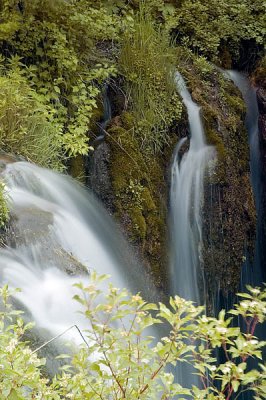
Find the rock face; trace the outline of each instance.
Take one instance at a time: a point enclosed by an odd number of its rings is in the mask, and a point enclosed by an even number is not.
[[[53,216],[51,213],[35,208],[25,208],[17,211],[15,215],[11,215],[10,224],[7,230],[5,240],[6,244],[12,248],[20,248],[18,247],[32,248],[33,252],[35,245],[38,252],[38,256],[42,255],[44,260],[47,265],[55,265],[60,269],[70,275],[76,275],[78,276],[88,274],[87,269],[69,253],[64,250],[56,240],[51,227],[53,220]]]
[[[266,173],[266,80],[261,84],[264,86],[260,86],[257,90],[257,97],[259,112],[259,122],[258,120],[259,127],[260,143],[262,155],[262,162],[264,170],[264,173]]]
[[[240,280],[241,268],[245,259],[247,249],[249,254],[253,254],[254,250],[256,231],[256,213],[250,178],[249,153],[248,136],[244,125],[245,117],[245,106],[240,93],[233,83],[215,68],[204,75],[198,72],[196,66],[192,65],[186,76],[188,80],[193,99],[201,106],[207,144],[215,146],[217,154],[217,162],[210,169],[205,178],[205,191],[203,200],[203,213],[202,217],[203,233],[201,255],[201,261],[205,277],[205,289],[207,293],[207,304],[211,313],[212,309],[213,299],[216,295],[220,289],[225,295],[236,292]]]
[[[168,190],[168,169],[174,147],[179,137],[173,132],[169,145],[160,154],[146,154],[139,140],[133,133],[133,118],[131,114],[123,111],[124,105],[116,106],[119,100],[116,93],[112,93],[111,103],[115,105],[113,112],[116,116],[109,122],[106,135],[103,142],[99,144],[88,158],[87,167],[88,185],[102,202],[111,214],[115,217],[131,245],[134,253],[159,289],[166,290],[168,273],[167,268],[168,264],[167,257],[168,250],[167,243],[167,212]]]
[[[114,195],[110,176],[109,167],[111,155],[111,150],[110,145],[106,142],[102,142],[95,149],[87,158],[86,166],[87,174],[87,185],[92,189],[95,194],[103,203],[109,212],[113,214],[114,208]]]
[[[260,220],[258,226],[259,231],[258,233],[259,237],[259,241],[258,245],[260,250],[261,258],[260,260],[262,264],[261,269],[264,282],[266,279],[266,256],[265,252],[266,244],[266,80],[265,78],[254,82],[258,85],[257,96],[259,112],[259,118],[258,122],[259,130],[260,148],[261,154],[261,164],[262,168],[261,177],[261,193],[260,216]],[[264,72],[264,77],[266,75]]]

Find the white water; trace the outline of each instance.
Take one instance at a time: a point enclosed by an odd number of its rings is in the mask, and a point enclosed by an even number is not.
[[[201,250],[202,242],[202,230],[201,211],[203,200],[203,187],[204,177],[209,161],[215,158],[215,152],[213,147],[206,145],[200,113],[200,107],[193,101],[189,92],[181,75],[177,72],[176,77],[177,87],[185,105],[188,113],[190,134],[189,149],[180,159],[179,152],[186,139],[181,139],[176,148],[171,173],[170,216],[171,252],[171,277],[172,285],[171,292],[180,295],[188,300],[192,300],[200,303],[199,283]]]
[[[72,300],[72,296],[77,289],[72,288],[73,283],[81,281],[88,284],[89,274],[79,271],[80,276],[71,276],[67,274],[60,262],[61,252],[67,259],[67,265],[82,263],[88,271],[94,269],[100,274],[110,274],[112,283],[116,286],[121,288],[126,287],[134,291],[143,290],[147,284],[143,278],[139,280],[139,266],[132,258],[125,242],[111,219],[103,208],[93,196],[82,188],[70,178],[25,162],[18,162],[5,165],[2,175],[7,186],[13,218],[18,220],[16,224],[20,226],[19,237],[15,238],[9,248],[0,250],[0,272],[1,284],[7,283],[14,288],[18,287],[22,289],[22,293],[15,296],[26,311],[30,320],[36,321],[38,328],[45,328],[54,336],[61,333],[75,323],[82,329],[86,328],[86,322],[76,311],[81,307]],[[70,334],[81,341],[78,335],[73,329]]]
[[[201,300],[199,285],[205,282],[201,270],[200,262],[202,242],[202,228],[201,211],[203,203],[203,192],[204,178],[209,161],[216,158],[214,148],[206,145],[200,113],[200,107],[193,101],[189,92],[181,75],[177,72],[176,77],[176,82],[178,90],[187,109],[189,121],[190,136],[188,151],[180,158],[180,151],[188,139],[182,138],[179,142],[175,150],[171,173],[170,212],[170,233],[171,237],[170,262],[171,269],[170,273],[172,285],[171,290],[171,294],[176,294],[188,300],[192,300],[200,304]],[[176,366],[175,373],[177,382],[185,387],[200,386],[200,380],[195,374],[194,368],[181,363]]]

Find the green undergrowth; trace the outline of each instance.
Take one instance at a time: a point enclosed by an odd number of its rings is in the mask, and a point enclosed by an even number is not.
[[[7,204],[7,195],[6,191],[5,186],[1,181],[0,184],[0,229],[4,228],[7,223],[9,219],[9,210]]]
[[[162,149],[165,144],[169,142],[169,129],[172,124],[176,123],[180,120],[182,109],[182,104],[176,90],[174,78],[174,68],[175,54],[174,49],[169,42],[169,37],[165,31],[157,25],[144,11],[140,11],[134,26],[134,31],[127,34],[122,40],[122,46],[121,53],[118,64],[125,80],[125,89],[128,102],[127,108],[134,118],[134,133],[137,137],[142,149],[147,153],[153,154]]]
[[[93,113],[97,106],[97,98],[100,94],[102,82],[114,74],[116,69],[109,57],[105,55],[98,44],[109,40],[118,40],[118,35],[123,26],[123,20],[116,15],[114,10],[110,10],[101,4],[94,4],[88,1],[73,1],[67,2],[60,0],[55,2],[48,0],[43,0],[40,7],[39,0],[26,0],[18,3],[12,0],[5,0],[0,5],[1,18],[0,33],[1,70],[5,70],[7,75],[13,73],[18,71],[36,98],[44,116],[40,125],[51,126],[55,134],[55,139],[67,156],[75,156],[79,154],[87,154],[89,147],[88,133]],[[22,87],[18,86],[14,91],[20,91]],[[46,144],[41,142],[39,148]],[[51,145],[51,153],[55,149]],[[45,137],[46,132],[39,137]]]
[[[21,155],[30,161],[45,167],[50,167],[59,170],[64,169],[63,162],[64,157],[61,148],[60,137],[54,129],[53,124],[46,118],[47,110],[31,88],[26,80],[19,72],[14,70],[10,73],[0,75],[0,89],[1,93],[0,104],[0,145],[2,150],[8,152],[18,155]]]

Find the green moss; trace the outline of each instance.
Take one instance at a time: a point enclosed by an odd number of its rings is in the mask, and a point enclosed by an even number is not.
[[[3,228],[7,223],[9,219],[9,209],[7,203],[7,196],[5,188],[5,186],[1,181],[0,184],[0,228]]]
[[[87,183],[86,182],[85,175],[85,163],[84,159],[82,155],[78,155],[78,156],[71,158],[70,163],[70,173],[72,177],[76,179],[83,184]]]
[[[148,212],[156,209],[156,207],[151,195],[151,194],[148,188],[144,188],[143,192],[142,193],[142,197],[143,209],[148,211]]]
[[[103,102],[101,97],[98,97],[97,100],[97,108],[93,109],[89,127],[89,135],[91,139],[95,139],[96,135],[97,137],[99,133],[99,122],[103,119],[104,111],[103,106]]]
[[[164,177],[164,158],[163,153],[154,156],[149,156],[143,152],[139,139],[134,134],[132,127],[133,118],[130,113],[123,113],[120,118],[115,118],[115,124],[109,128],[107,138],[109,144],[111,148],[111,160],[110,167],[111,179],[115,196],[115,213],[118,219],[122,222],[131,242],[138,245],[143,257],[149,263],[155,282],[161,286],[166,274],[165,267],[167,265],[165,241],[166,235],[166,209],[167,189]]]
[[[121,116],[121,120],[123,127],[127,130],[129,130],[134,127],[135,120],[132,114],[128,112],[124,112]]]
[[[205,132],[207,143],[215,147],[217,156],[217,164],[215,170],[215,175],[212,180],[212,182],[221,183],[225,183],[226,179],[226,162],[228,155],[224,144],[221,138],[214,129],[209,128],[211,127],[206,127]]]
[[[146,221],[141,211],[137,208],[134,208],[129,210],[129,215],[131,219],[132,223],[133,233],[135,233],[135,236],[143,242],[144,241],[146,237],[147,229]]]
[[[239,93],[234,94],[226,92],[224,92],[224,95],[225,101],[229,108],[235,113],[239,112],[242,116],[245,113],[246,109],[245,104],[243,100],[239,95]]]
[[[265,80],[266,72],[266,56],[264,56],[258,63],[252,77],[253,82],[258,86],[266,87],[266,78]]]

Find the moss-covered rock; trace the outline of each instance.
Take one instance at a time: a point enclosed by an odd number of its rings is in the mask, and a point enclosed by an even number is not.
[[[248,136],[244,126],[245,105],[240,93],[233,83],[218,70],[211,65],[207,75],[201,72],[200,63],[194,61],[191,56],[189,69],[186,61],[182,71],[186,78],[194,99],[202,108],[202,113],[207,143],[216,147],[217,155],[217,163],[211,175],[206,175],[203,214],[203,240],[202,263],[206,279],[208,295],[212,296],[220,288],[226,293],[236,291],[240,280],[241,267],[246,256],[246,250],[251,256],[254,248],[256,224],[256,213],[250,179],[249,156]]]
[[[86,173],[85,166],[85,161],[83,156],[81,155],[77,155],[77,156],[70,159],[70,164],[69,171],[72,177],[76,179],[83,184],[87,183],[86,182],[86,178],[85,177]]]
[[[137,135],[134,135],[134,118],[129,112],[123,112],[120,117],[116,117],[108,131],[107,141],[111,148],[110,172],[113,189],[115,197],[114,203],[115,209],[115,215],[122,225],[131,243],[138,248],[141,257],[154,279],[157,286],[162,287],[166,283],[167,265],[167,251],[166,247],[167,225],[166,221],[167,211],[167,185],[165,177],[166,170],[169,160],[166,155],[166,151],[155,155],[145,154]]]

